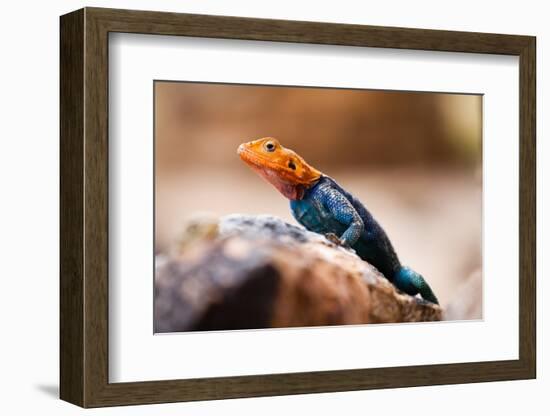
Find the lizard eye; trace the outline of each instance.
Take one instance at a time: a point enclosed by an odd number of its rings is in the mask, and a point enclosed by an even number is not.
[[[295,170],[296,170],[296,166],[294,162],[291,160],[290,162],[289,160],[288,166],[290,169]]]
[[[264,146],[267,151],[269,152],[273,152],[275,149],[275,144],[273,142],[269,141],[267,142],[266,142]]]

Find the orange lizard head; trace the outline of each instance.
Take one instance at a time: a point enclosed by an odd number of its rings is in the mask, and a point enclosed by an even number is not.
[[[306,189],[321,178],[321,172],[312,167],[301,157],[293,151],[285,148],[275,138],[267,137],[245,143],[240,145],[237,152],[242,160],[246,163],[262,177],[274,186],[285,196],[290,199],[301,199]]]

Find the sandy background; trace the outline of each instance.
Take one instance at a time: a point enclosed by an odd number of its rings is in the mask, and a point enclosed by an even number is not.
[[[423,274],[432,286],[442,304],[448,304],[470,274],[481,267],[482,180],[481,175],[482,120],[480,96],[466,95],[378,91],[157,82],[155,86],[156,238],[157,250],[166,250],[177,237],[186,220],[198,214],[267,213],[279,216],[294,224],[286,199],[243,164],[236,154],[236,148],[242,142],[265,136],[276,136],[283,145],[296,151],[315,167],[334,178],[362,201],[387,231],[402,262]]]

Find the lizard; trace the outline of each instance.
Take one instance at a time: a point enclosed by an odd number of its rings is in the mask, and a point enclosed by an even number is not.
[[[390,240],[386,233],[373,216],[359,200],[343,188],[333,179],[310,165],[297,153],[282,146],[277,139],[269,137],[259,139],[244,143],[239,146],[237,152],[242,160],[290,201],[290,209],[295,220],[310,231],[323,235],[330,241],[341,246],[353,249],[360,258],[374,266],[398,289],[412,296],[419,294],[424,300],[438,304],[438,300],[423,276],[408,267],[402,265]]]

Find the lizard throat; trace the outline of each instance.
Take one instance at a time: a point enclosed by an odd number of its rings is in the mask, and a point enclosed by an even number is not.
[[[282,184],[281,186],[274,185],[284,196],[290,200],[299,200],[303,199],[306,190],[305,186],[301,185]]]
[[[268,168],[262,167],[255,165],[250,164],[250,167],[255,171],[265,180],[272,185],[283,195],[290,200],[301,200],[309,186],[301,184],[296,184],[290,183],[282,179],[277,172]]]
[[[301,200],[304,196],[306,191],[317,182],[320,176],[316,178],[312,178],[309,182],[303,182],[303,180],[293,177],[291,172],[286,172],[275,163],[248,150],[241,145],[238,150],[239,155],[243,161],[260,176],[269,183],[273,185],[282,195],[291,200]]]

